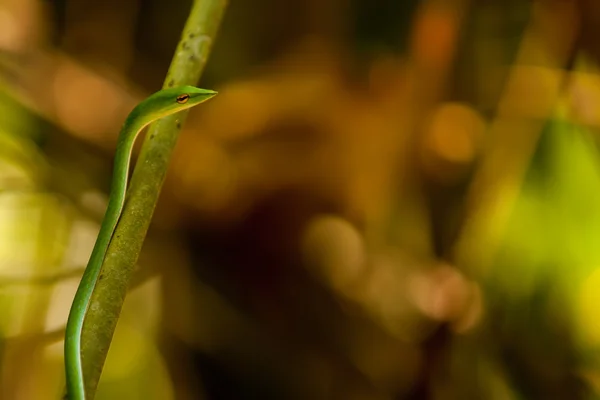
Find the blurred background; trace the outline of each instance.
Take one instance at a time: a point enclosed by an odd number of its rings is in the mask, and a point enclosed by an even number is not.
[[[325,399],[341,400],[600,399],[600,74],[600,2],[593,0],[254,0],[231,0],[200,86],[221,92],[214,100],[193,109],[181,135],[99,385],[97,399]],[[0,0],[0,399],[60,399],[64,389],[62,336],[72,298],[94,243],[107,202],[115,145],[120,125],[134,105],[161,86],[191,5],[191,0]]]

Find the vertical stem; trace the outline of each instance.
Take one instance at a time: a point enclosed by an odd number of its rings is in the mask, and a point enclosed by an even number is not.
[[[128,192],[124,210],[109,247],[100,276],[93,294],[82,334],[82,356],[86,390],[90,397],[94,396],[126,294],[152,217],[166,173],[171,155],[187,112],[182,112],[175,115],[163,118],[150,127],[137,162]],[[227,0],[195,0],[171,64],[163,86],[168,87],[190,84],[194,85],[199,81],[226,8]]]

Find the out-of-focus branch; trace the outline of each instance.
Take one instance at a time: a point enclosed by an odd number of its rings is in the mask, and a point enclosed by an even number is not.
[[[488,266],[519,192],[523,178],[546,119],[551,115],[568,73],[562,69],[572,55],[577,34],[576,7],[572,2],[544,1],[534,6],[531,24],[524,36],[513,69],[508,78],[505,90],[499,102],[497,115],[490,128],[487,151],[483,155],[483,161],[474,178],[467,195],[468,211],[461,234],[455,245],[453,257],[458,264],[470,268],[482,269]]]

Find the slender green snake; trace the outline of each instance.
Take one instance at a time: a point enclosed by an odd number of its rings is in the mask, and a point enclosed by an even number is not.
[[[125,121],[119,135],[114,162],[113,177],[107,209],[91,255],[75,296],[69,315],[66,330],[64,351],[67,388],[67,395],[70,400],[90,400],[85,387],[81,355],[81,335],[90,300],[100,273],[106,252],[122,212],[125,201],[129,171],[133,146],[136,138],[143,129],[152,122],[164,117],[195,106],[215,96],[216,92],[189,86],[183,86],[160,90],[147,98],[133,109]]]

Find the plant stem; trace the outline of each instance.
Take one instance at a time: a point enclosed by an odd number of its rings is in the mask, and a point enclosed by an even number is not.
[[[187,115],[187,111],[159,120],[150,127],[139,156],[128,191],[124,210],[107,252],[99,279],[96,285],[82,332],[82,357],[86,391],[93,399],[126,294],[145,238],[147,233],[166,173],[171,155],[176,143],[182,125]],[[197,84],[206,63],[223,15],[227,5],[227,0],[195,0],[165,80],[163,87]]]

